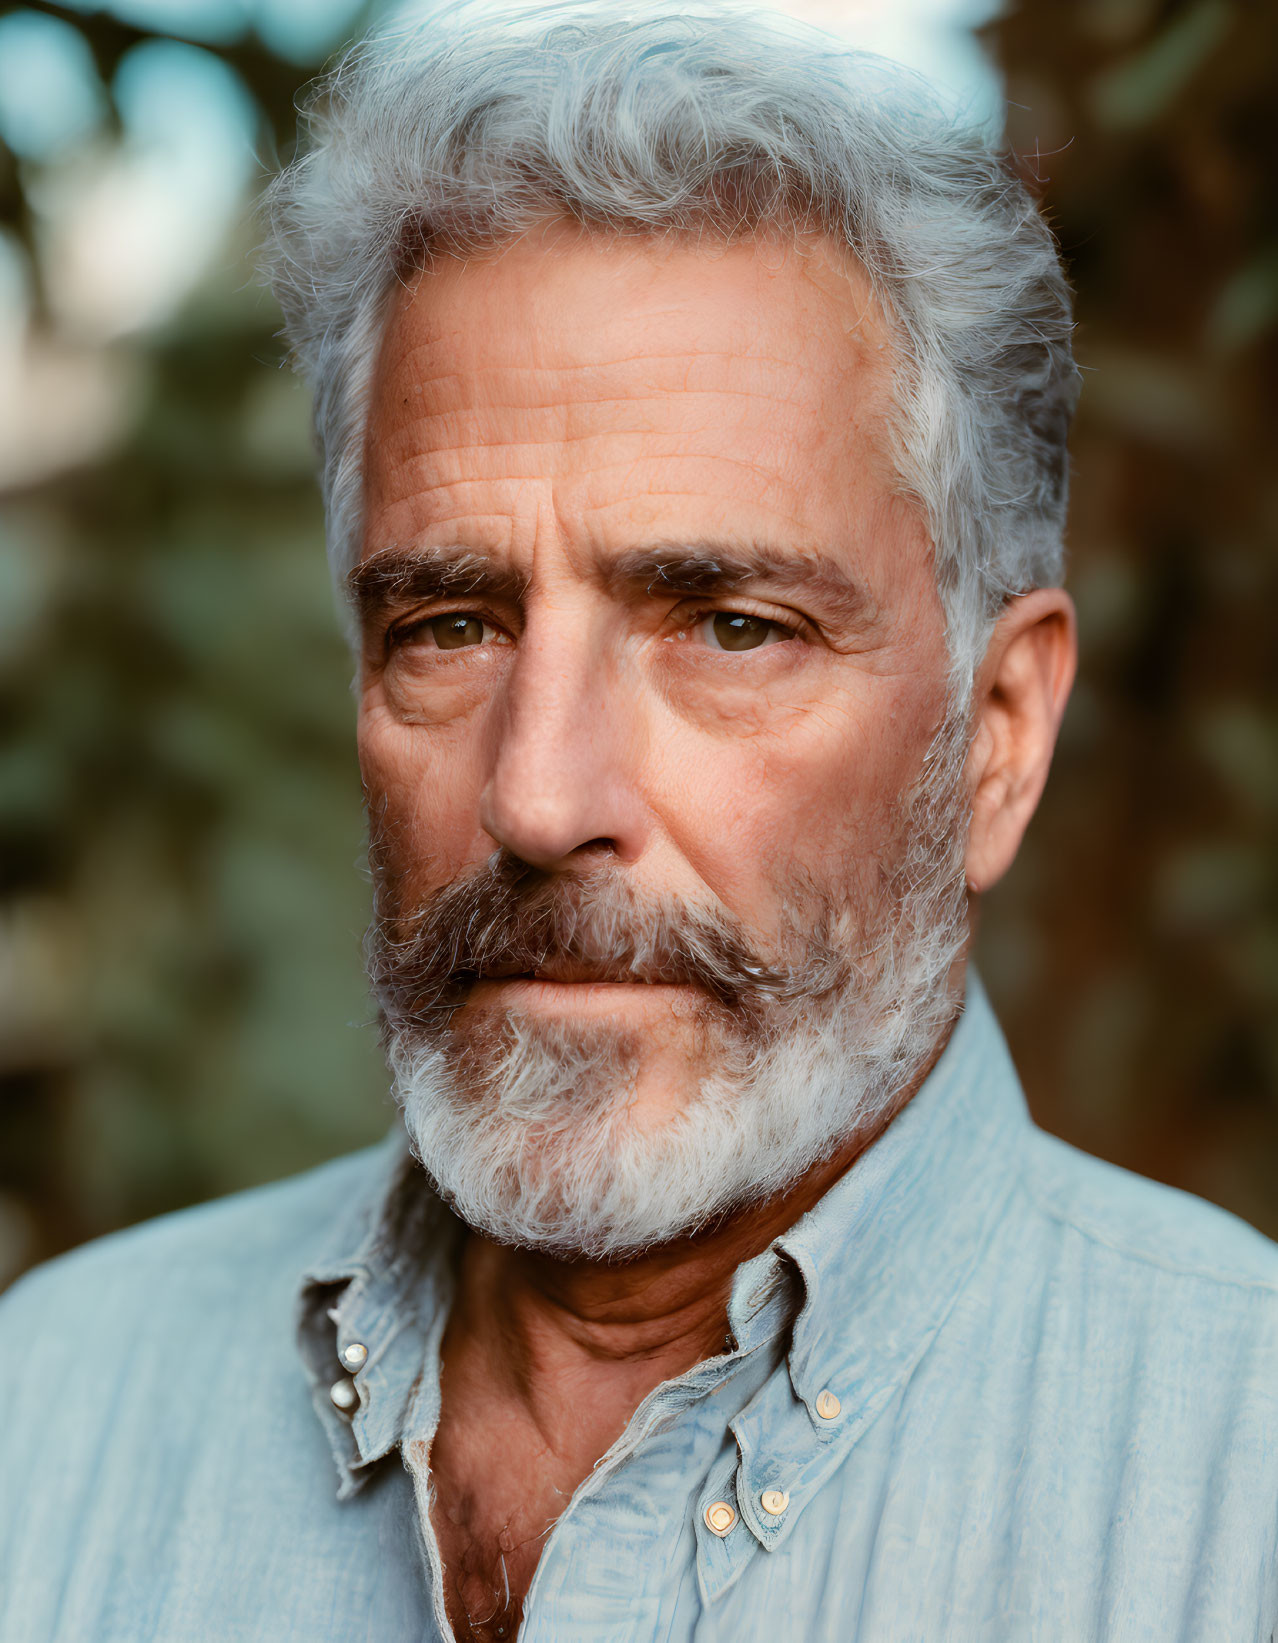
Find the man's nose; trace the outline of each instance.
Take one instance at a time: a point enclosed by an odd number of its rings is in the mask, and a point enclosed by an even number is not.
[[[607,853],[631,863],[643,853],[648,814],[638,786],[643,745],[635,688],[628,689],[600,636],[591,637],[570,621],[531,622],[521,639],[519,655],[508,676],[503,701],[493,723],[490,773],[481,798],[480,823],[496,843],[527,863],[548,871],[564,868],[588,853]]]

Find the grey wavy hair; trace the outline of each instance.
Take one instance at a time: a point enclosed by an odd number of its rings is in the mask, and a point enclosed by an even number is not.
[[[1006,597],[1063,579],[1068,426],[1077,395],[1069,291],[1051,233],[1028,191],[983,135],[947,114],[914,73],[782,16],[701,0],[691,10],[593,0],[536,8],[465,1],[380,32],[354,47],[316,87],[304,109],[305,147],[269,188],[266,261],[297,364],[312,381],[332,568],[340,587],[358,555],[362,522],[365,425],[372,373],[390,293],[407,272],[441,253],[477,255],[558,216],[614,233],[734,237],[774,229],[826,235],[863,264],[896,335],[894,448],[901,488],[925,510],[957,683],[970,676]]]

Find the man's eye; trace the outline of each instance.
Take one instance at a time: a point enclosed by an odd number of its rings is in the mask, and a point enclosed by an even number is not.
[[[485,622],[481,616],[471,612],[451,612],[413,624],[400,633],[400,642],[445,650],[452,650],[480,645],[499,638],[498,630]]]
[[[764,645],[793,637],[790,630],[771,620],[742,612],[723,611],[709,614],[698,621],[693,629],[701,643],[715,649],[738,652],[756,649]]]

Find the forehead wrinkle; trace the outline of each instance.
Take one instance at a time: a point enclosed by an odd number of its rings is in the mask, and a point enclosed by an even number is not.
[[[496,379],[513,386],[527,382],[527,399],[517,395],[510,403],[481,400],[483,409],[529,410],[562,408],[563,395],[538,396],[538,388],[545,392],[542,379],[559,380],[577,390],[579,377],[593,378],[604,388],[610,377],[639,375],[640,384],[633,392],[625,391],[599,396],[597,403],[622,402],[648,391],[665,397],[671,393],[745,393],[784,401],[806,374],[801,362],[765,352],[703,348],[641,351],[629,356],[609,356],[590,361],[559,360],[545,363],[457,361],[455,352],[432,369],[428,360],[421,369],[413,364],[424,350],[419,343],[387,367],[383,376],[387,391],[401,394],[407,378],[416,394],[436,394],[440,399],[468,401],[467,388]],[[742,373],[756,370],[763,365],[778,381],[761,389],[742,389],[731,385]],[[703,387],[687,388],[688,378],[706,368],[722,370],[727,380]],[[459,407],[446,404],[445,411]]]
[[[669,430],[667,437],[680,440],[676,447],[633,449],[633,441],[652,438],[641,429],[605,436],[577,435],[549,441],[520,440],[498,446],[492,443],[418,450],[388,463],[380,479],[384,500],[393,503],[408,493],[419,497],[478,489],[483,496],[494,487],[560,480],[588,482],[597,488],[612,472],[623,474],[645,502],[669,496],[719,495],[730,475],[744,473],[758,488],[751,498],[755,507],[771,508],[778,493],[794,492],[794,480],[775,458],[789,455],[788,446],[758,458],[690,447],[692,437]],[[546,460],[546,451],[581,449],[590,454],[590,470],[584,474],[557,474],[557,465]],[[653,478],[641,485],[635,477],[654,465],[659,464],[667,481],[674,479],[692,463],[699,477],[697,484],[657,484]],[[595,454],[589,440],[607,438],[614,447],[624,439],[632,442],[631,447]],[[469,458],[484,454],[495,471],[478,473]],[[720,472],[718,484],[707,486],[707,465]],[[608,500],[622,501],[621,494]],[[731,493],[740,496],[739,485]]]
[[[573,442],[592,437],[609,437],[619,432],[655,432],[671,419],[660,414],[673,406],[695,412],[706,409],[713,413],[721,410],[724,402],[760,403],[771,410],[778,406],[794,407],[796,401],[765,389],[740,386],[709,386],[671,390],[656,388],[642,393],[595,395],[583,399],[555,398],[537,402],[487,401],[421,409],[410,418],[404,418],[390,437],[396,444],[416,444],[417,440],[437,438],[442,433],[450,449],[470,449],[492,443],[490,436],[471,445],[455,445],[449,437],[450,430],[464,431],[468,426],[485,425],[505,414],[524,418],[554,416],[569,423],[614,414],[601,426],[539,438],[520,432],[508,443],[548,444]],[[653,407],[659,411],[655,421],[650,418]]]
[[[497,445],[491,439],[415,451],[400,458],[400,467],[411,472],[429,473],[448,467],[451,471],[475,454],[499,452],[507,465],[515,456],[591,445],[594,441],[653,440],[655,430],[639,429],[582,431],[544,439],[519,438]],[[743,470],[770,484],[786,478],[772,462],[716,450],[690,449],[691,435],[677,430],[659,430],[662,435],[674,442],[669,448],[652,446],[617,454],[605,461],[601,457],[593,471],[597,473],[616,467],[632,467],[656,461],[708,463]],[[546,467],[539,463],[519,474],[506,465],[493,476],[462,467],[454,481],[485,485],[495,477],[503,479],[547,477]]]

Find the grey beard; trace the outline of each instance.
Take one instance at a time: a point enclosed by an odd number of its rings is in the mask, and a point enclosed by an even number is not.
[[[918,784],[901,805],[902,860],[853,906],[851,897],[808,893],[793,897],[781,939],[784,961],[758,956],[741,925],[722,912],[665,901],[640,905],[622,869],[550,877],[500,855],[405,918],[394,905],[394,879],[374,838],[378,906],[368,945],[370,975],[382,1014],[384,1048],[414,1153],[441,1195],[467,1225],[498,1242],[568,1258],[623,1259],[702,1228],[753,1203],[768,1201],[859,1136],[873,1136],[930,1061],[955,1012],[948,982],[969,935],[963,865],[967,812],[961,772],[967,744],[965,713],[955,708],[934,740]],[[646,1052],[642,1035],[603,1022],[555,1023],[511,1009],[487,1012],[462,1035],[451,1021],[476,975],[527,973],[553,958],[585,962],[607,977],[692,984],[704,1000],[694,1027],[702,1074],[688,1091],[683,1110],[653,1129],[635,1124],[631,1104]]]

